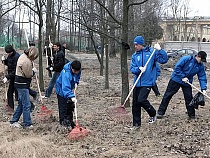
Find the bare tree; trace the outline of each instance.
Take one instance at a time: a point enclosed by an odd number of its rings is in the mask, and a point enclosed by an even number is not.
[[[40,87],[41,91],[44,91],[44,86],[43,75],[43,71],[42,54],[42,37],[43,21],[43,12],[42,12],[44,4],[42,0],[34,0],[33,2],[29,2],[20,0],[19,1],[27,7],[31,9],[29,10],[32,10],[38,18],[38,20],[36,21],[32,21],[38,25],[38,43],[39,59],[39,79]]]

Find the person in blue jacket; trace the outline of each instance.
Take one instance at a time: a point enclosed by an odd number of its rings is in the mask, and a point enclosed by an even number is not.
[[[70,127],[74,128],[75,124],[73,121],[73,113],[75,105],[76,102],[77,104],[77,98],[76,100],[75,94],[73,90],[76,90],[77,86],[79,83],[80,78],[81,74],[81,65],[80,61],[75,60],[72,62],[70,62],[64,65],[64,67],[56,81],[56,92],[58,100],[59,120],[60,124],[63,126],[67,127],[72,126]]]
[[[155,84],[152,88],[152,89],[154,92],[156,97],[162,96],[161,95],[158,88],[156,81],[155,83]],[[156,79],[157,81],[157,79],[160,75],[161,72],[159,64],[156,62],[155,66],[157,74],[156,72]]]
[[[193,56],[183,56],[176,64],[173,72],[170,79],[166,90],[158,110],[157,118],[161,119],[165,113],[167,109],[168,105],[170,101],[173,96],[180,88],[181,86],[184,95],[185,103],[187,111],[187,113],[189,117],[188,119],[195,119],[195,110],[193,106],[189,106],[189,104],[193,98],[192,93],[192,87],[187,82],[192,83],[193,81],[193,77],[197,74],[201,89],[206,95],[207,83],[206,75],[203,62],[206,62],[206,58],[207,56],[206,52],[202,51],[199,51],[197,55]]]
[[[130,70],[134,75],[134,83],[135,83],[137,79],[141,72],[142,72],[142,74],[140,78],[134,88],[133,93],[132,113],[133,117],[133,126],[130,130],[135,130],[139,128],[141,125],[141,107],[142,107],[146,110],[150,117],[149,122],[149,123],[153,123],[155,121],[156,117],[156,111],[154,108],[147,99],[152,87],[155,83],[156,79],[156,75],[157,71],[154,67],[157,61],[158,62],[162,64],[166,63],[168,61],[168,57],[166,52],[162,49],[161,48],[159,44],[155,44],[153,48],[147,47],[144,46],[144,40],[142,36],[137,36],[134,40],[135,52],[132,56],[131,62],[130,65]],[[149,58],[151,59],[150,60],[147,66],[145,66]],[[152,54],[152,53],[155,47],[155,49],[156,49],[153,55]],[[151,55],[153,56],[151,58],[150,58]]]

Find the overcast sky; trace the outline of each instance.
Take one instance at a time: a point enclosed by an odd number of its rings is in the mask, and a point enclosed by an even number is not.
[[[210,16],[210,0],[190,0],[190,7],[192,10],[192,12],[188,15],[193,16]]]

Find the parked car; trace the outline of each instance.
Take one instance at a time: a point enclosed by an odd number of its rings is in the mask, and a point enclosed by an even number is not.
[[[172,52],[166,53],[168,54],[168,58],[179,58],[186,55],[195,55],[199,52],[198,51],[194,49],[185,48],[183,49],[177,50]]]

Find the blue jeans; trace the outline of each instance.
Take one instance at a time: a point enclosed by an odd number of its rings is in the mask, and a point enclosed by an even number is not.
[[[23,114],[23,123],[24,127],[27,127],[31,125],[32,123],[30,113],[30,109],[31,105],[29,95],[29,90],[27,89],[23,89],[17,88],[18,94],[18,105],[16,109],[12,119],[10,122],[12,125],[14,122],[18,122],[20,118],[21,114]]]
[[[46,90],[45,95],[45,97],[50,97],[51,94],[54,86],[58,77],[59,77],[60,73],[61,72],[54,72],[54,73],[48,87]]]

